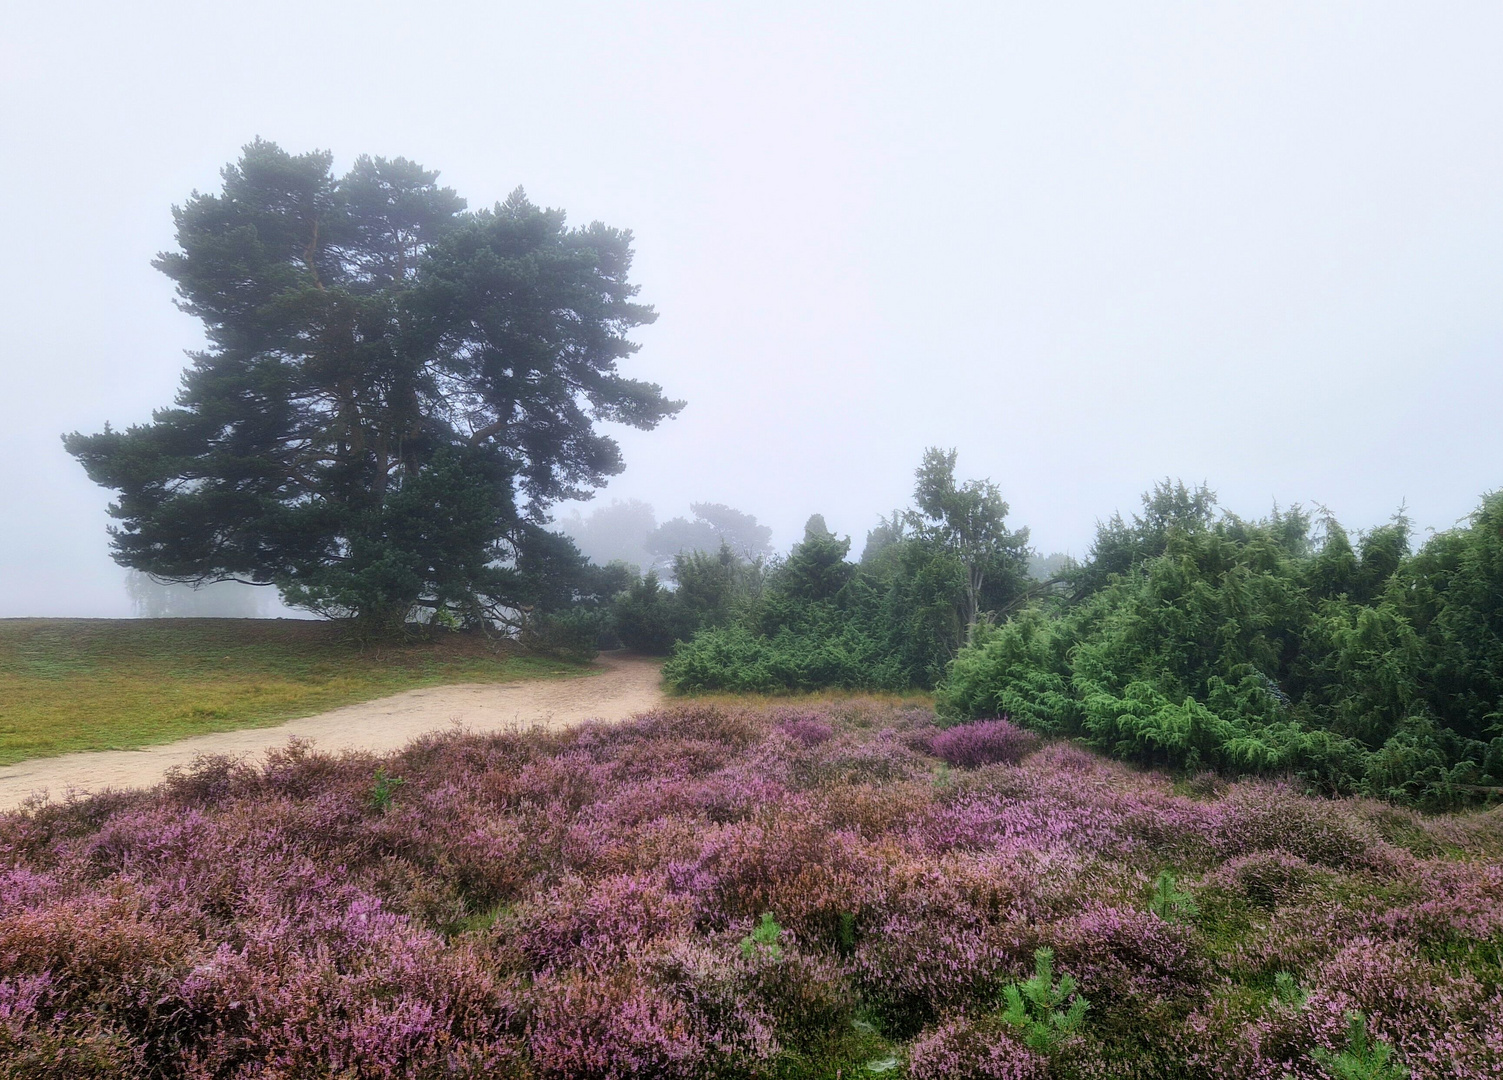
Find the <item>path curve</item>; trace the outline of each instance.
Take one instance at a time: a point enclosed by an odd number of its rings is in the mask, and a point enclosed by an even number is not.
[[[255,755],[286,744],[289,738],[307,739],[321,751],[361,750],[380,753],[398,750],[418,736],[457,725],[478,732],[542,726],[562,727],[589,719],[620,720],[655,707],[665,699],[660,684],[661,661],[641,656],[602,656],[593,663],[598,673],[576,678],[523,680],[504,683],[467,683],[421,688],[268,727],[213,733],[134,750],[78,752],[0,767],[0,811],[15,809],[34,793],[62,799],[68,793],[146,787],[162,782],[171,767],[188,765],[199,755]]]

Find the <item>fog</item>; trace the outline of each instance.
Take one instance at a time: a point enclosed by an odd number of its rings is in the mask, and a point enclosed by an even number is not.
[[[8,251],[0,266],[0,451],[0,615],[126,616],[144,612],[107,552],[108,499],[60,447],[59,433],[144,421],[171,400],[198,329],[149,260],[172,245],[171,204],[218,185],[218,170],[257,134],[295,151],[330,148],[341,170],[360,152],[417,159],[478,208],[522,185],[534,201],[636,231],[635,279],[659,313],[628,373],[658,382],[689,406],[657,432],[621,432],[627,469],[582,510],[633,500],[693,525],[693,504],[721,504],[755,516],[784,550],[814,512],[855,541],[907,497],[924,446],[958,447],[960,477],[991,476],[1040,551],[1084,553],[1097,519],[1136,507],[1138,493],[1165,476],[1208,482],[1226,507],[1248,515],[1295,501],[1324,504],[1352,528],[1384,522],[1403,502],[1419,527],[1447,528],[1503,481],[1503,43],[1503,9],[1494,4],[994,5],[779,4],[13,4],[0,37],[0,130]]]
[[[166,583],[155,580],[148,575],[133,570],[126,572],[125,588],[135,618],[187,618],[191,617],[254,618],[293,614],[282,608],[271,587],[259,587],[231,581],[206,583],[196,587],[181,583]]]
[[[639,500],[611,500],[607,505],[590,505],[586,511],[577,506],[555,519],[554,527],[572,538],[581,553],[599,565],[621,562],[641,572],[655,570],[670,580],[674,556],[684,551],[717,552],[724,546],[743,560],[765,559],[774,554],[770,528],[759,523],[755,516],[718,503],[692,503],[690,517],[680,516],[659,523],[653,507]]]

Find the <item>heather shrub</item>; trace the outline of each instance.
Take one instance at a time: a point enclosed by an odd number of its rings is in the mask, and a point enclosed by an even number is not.
[[[779,718],[777,724],[778,730],[806,748],[812,748],[830,740],[834,734],[833,726],[815,714],[799,713],[791,711],[775,713]]]
[[[1330,876],[1304,859],[1274,848],[1229,860],[1205,879],[1208,887],[1223,889],[1256,906],[1269,909],[1297,900],[1319,881]]]
[[[460,949],[446,954],[437,941],[374,906],[351,906],[337,935],[321,944],[342,958],[337,978],[298,935],[289,940],[272,931],[258,936],[239,950],[224,944],[182,982],[184,1007],[202,1020],[194,1051],[197,1075],[230,1077],[261,1066],[281,1075],[348,1074],[376,1077],[398,1077],[440,1073],[456,1043],[477,1075],[504,1075],[517,1065],[521,1024],[515,991],[475,964],[473,954]]]
[[[169,769],[163,785],[164,793],[170,800],[186,805],[212,805],[230,796],[238,790],[254,787],[259,781],[261,773],[246,760],[225,755],[199,755],[187,767],[175,766]]]
[[[0,979],[0,1074],[10,1080],[49,1080],[62,1076],[84,1079],[146,1076],[146,1061],[141,1047],[125,1033],[90,1021],[70,1023],[66,1012],[59,1014],[52,1009],[50,979],[45,975],[28,978]]]
[[[1216,1077],[1259,1077],[1414,1076],[1416,1080],[1446,1077],[1485,1077],[1502,1063],[1486,1044],[1487,1030],[1496,1019],[1480,983],[1466,974],[1455,974],[1422,958],[1411,946],[1357,937],[1312,971],[1303,985],[1287,974],[1258,1008],[1231,1022],[1231,1002],[1224,1000],[1211,1010],[1222,1014],[1219,1019],[1199,1018],[1191,1026],[1207,1039],[1194,1058]],[[1368,1051],[1355,1050],[1351,1016],[1360,1014]],[[1338,1071],[1362,1066],[1378,1070],[1371,1073]]]
[[[1481,945],[1503,946],[1503,867],[1429,860],[1416,866],[1407,880],[1393,890],[1400,902],[1375,917],[1370,925],[1374,932],[1413,941],[1435,952],[1455,952],[1465,955]]]
[[[1010,1025],[996,1017],[972,1018],[963,1016],[938,1025],[922,1034],[914,1043],[909,1053],[908,1074],[913,1080],[1041,1080],[1048,1076],[1047,1061],[1017,1038]]]
[[[1282,905],[1247,925],[1221,959],[1239,977],[1255,980],[1271,979],[1279,970],[1299,974],[1312,971],[1335,955],[1348,942],[1364,935],[1373,917],[1384,908],[1380,900],[1360,893],[1343,897],[1338,894],[1313,896],[1292,904]]]
[[[1077,977],[1082,992],[1094,1001],[1098,1012],[1195,996],[1202,992],[1207,967],[1189,928],[1168,923],[1153,913],[1126,908],[1095,906],[1059,924],[1049,932],[1060,966]]]
[[[833,829],[868,836],[901,836],[918,823],[930,810],[934,796],[933,783],[926,778],[911,781],[874,784],[853,784],[833,783],[809,792],[816,813]]]
[[[40,907],[55,893],[58,883],[50,873],[39,873],[25,866],[17,866],[0,870],[0,918],[15,911]]]
[[[985,906],[985,897],[936,868],[894,883],[894,893],[860,916],[860,929],[851,963],[858,988],[895,1031],[910,1032],[946,1012],[963,1009],[994,999],[1003,978],[1024,954],[1019,930],[996,917],[996,911]]]
[[[547,810],[531,809],[510,819],[471,818],[457,813],[446,820],[415,814],[396,825],[401,831],[392,836],[392,847],[406,852],[405,862],[422,868],[438,880],[447,881],[469,906],[483,909],[523,894],[539,865],[557,866],[562,860],[552,854],[557,831],[547,827]],[[411,838],[432,827],[448,827],[450,840],[443,850],[435,852],[413,851]]]
[[[12,1041],[30,1053],[52,1044],[66,1060],[89,1061],[96,1053],[108,1060],[129,1061],[173,1045],[184,1023],[176,986],[189,971],[197,952],[195,934],[158,925],[143,917],[133,898],[88,897],[49,905],[0,919],[0,950],[9,991],[0,997]]]
[[[1221,1080],[1331,1080],[1311,1054],[1317,1048],[1329,1049],[1344,1045],[1347,1023],[1344,1015],[1331,1009],[1326,1001],[1310,1006],[1300,995],[1287,1002],[1272,994],[1221,997],[1204,1010],[1192,1016],[1187,1025],[1186,1058],[1198,1073]]]
[[[1454,975],[1426,960],[1409,944],[1358,938],[1345,947],[1312,977],[1311,1006],[1347,1014],[1358,1012],[1364,1017],[1363,1028],[1375,1039],[1394,1045],[1401,1060],[1419,1076],[1443,1076],[1464,1045],[1453,1035],[1475,1025],[1485,998],[1482,986],[1468,974]],[[1330,1049],[1339,1052],[1344,1048],[1338,1045]]]
[[[740,1032],[717,1031],[719,1046],[708,1045],[690,1004],[677,995],[661,992],[635,966],[604,973],[570,972],[542,979],[537,984],[536,1008],[528,1026],[529,1059],[538,1076],[574,1080],[616,1080],[644,1076],[691,1078],[705,1075],[711,1067],[714,1049],[743,1050],[742,1057],[770,1057],[776,1045],[767,1036],[760,1044]]]
[[[838,1040],[849,1027],[856,1001],[843,965],[826,955],[804,949],[793,934],[780,932],[773,950],[760,945],[747,956],[743,940],[742,959],[737,971],[738,1000],[750,1002],[770,1016],[783,1048],[804,1053],[818,1048],[821,1043]]]
[[[682,705],[624,723],[553,732],[430,735],[393,756],[325,755],[295,744],[259,762],[207,759],[153,792],[38,805],[0,818],[0,1076],[287,1077],[789,1077],[884,1075],[965,1076],[1328,1078],[1316,1052],[1349,1053],[1348,1012],[1361,1011],[1369,1037],[1418,1080],[1494,1076],[1503,1065],[1501,817],[1494,813],[1393,821],[1375,804],[1314,799],[1266,782],[1233,782],[1192,799],[1157,775],[1055,741],[1020,760],[951,765],[929,752],[938,731],[928,710],[873,701],[838,701],[794,709]],[[404,780],[379,807],[371,796],[379,776]],[[1047,982],[1054,1006],[1031,1006],[1025,987]],[[1037,950],[1053,949],[1053,968],[1042,982]]]
[[[573,875],[541,897],[517,906],[507,929],[513,945],[526,955],[534,969],[545,970],[583,966],[600,967],[637,953],[650,941],[675,937],[690,930],[693,914],[688,897],[669,893],[658,879],[618,875],[590,882]]]
[[[1282,851],[1315,864],[1338,869],[1372,864],[1380,855],[1381,841],[1374,830],[1340,802],[1302,797],[1285,788],[1248,786],[1234,790],[1217,806],[1222,816],[1218,828],[1219,845],[1225,858],[1265,851]]]
[[[1005,718],[972,722],[949,728],[935,735],[930,741],[930,752],[955,767],[970,768],[996,763],[1016,764],[1039,744],[1037,737],[1013,725]]]
[[[1097,755],[1069,742],[1060,741],[1047,744],[1038,754],[1037,759],[1040,766],[1052,772],[1075,773],[1090,775],[1113,771],[1111,763]]]
[[[772,909],[787,926],[816,937],[827,936],[839,913],[861,908],[865,882],[873,866],[858,841],[847,833],[834,832],[808,814],[812,803],[786,803],[780,812],[767,812],[753,819],[706,831],[696,866],[676,868],[675,879],[696,892],[700,919],[713,926],[738,917],[754,918]]]
[[[809,751],[794,770],[794,777],[801,786],[813,788],[836,784],[858,784],[910,779],[928,770],[923,758],[903,741],[895,730],[888,728],[872,734],[863,733],[862,737],[853,734],[821,743]]]

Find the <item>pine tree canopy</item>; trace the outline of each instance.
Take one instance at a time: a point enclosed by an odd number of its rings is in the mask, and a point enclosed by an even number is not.
[[[276,585],[291,603],[390,625],[421,605],[475,618],[489,607],[520,602],[518,560],[556,500],[586,495],[623,467],[618,445],[596,422],[650,429],[682,408],[655,384],[626,378],[618,368],[638,350],[627,334],[657,317],[629,281],[632,233],[599,224],[570,229],[562,212],[532,205],[520,189],[490,210],[473,211],[433,173],[405,159],[358,158],[345,176],[335,177],[328,152],[294,155],[258,139],[225,172],[221,194],[195,194],[174,211],[178,247],[154,264],[177,283],[180,308],[203,321],[209,347],[192,355],[175,406],[155,412],[152,423],[63,440],[97,483],[115,490],[113,548],[117,562],[170,580],[238,579]]]

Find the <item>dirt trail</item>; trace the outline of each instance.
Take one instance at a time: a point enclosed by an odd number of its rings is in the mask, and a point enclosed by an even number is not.
[[[594,663],[599,673],[578,678],[527,680],[507,683],[447,685],[414,690],[273,726],[208,734],[136,750],[78,752],[0,767],[0,811],[16,808],[33,793],[45,792],[57,800],[71,790],[82,792],[152,786],[162,781],[171,766],[186,765],[201,754],[254,755],[285,744],[292,737],[308,740],[320,751],[365,750],[379,753],[398,749],[418,736],[457,725],[479,732],[535,726],[560,727],[589,719],[620,720],[652,708],[664,700],[660,684],[660,661],[641,657],[603,656]]]

